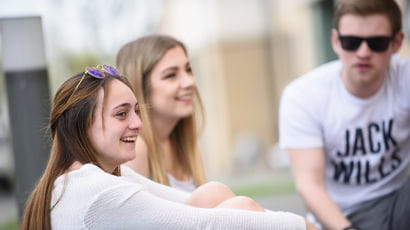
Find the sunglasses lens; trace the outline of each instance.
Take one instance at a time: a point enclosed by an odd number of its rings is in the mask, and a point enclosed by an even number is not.
[[[118,71],[113,67],[106,65],[104,65],[102,66],[105,71],[110,74],[115,76],[119,76],[120,75]]]
[[[372,37],[364,38],[352,36],[339,36],[339,39],[341,43],[342,48],[345,50],[350,51],[354,51],[358,49],[363,41],[366,41],[368,46],[372,51],[377,52],[382,52],[388,49],[390,42],[393,38],[385,36]]]
[[[92,67],[87,67],[89,68],[86,68],[87,73],[92,76],[98,78],[102,78],[106,77],[96,68]]]
[[[391,38],[389,37],[372,37],[374,38],[369,38],[367,39],[367,43],[370,49],[371,49],[374,51],[379,52],[387,50],[387,49],[389,46]]]
[[[94,67],[87,67],[86,69],[86,73],[91,76],[97,78],[101,79],[105,77],[104,73],[107,73],[111,75],[118,76],[120,75],[118,71],[114,68],[110,66],[106,65]]]
[[[358,49],[362,41],[362,39],[358,37],[344,36],[339,36],[339,39],[341,43],[342,48],[349,51],[353,51]]]

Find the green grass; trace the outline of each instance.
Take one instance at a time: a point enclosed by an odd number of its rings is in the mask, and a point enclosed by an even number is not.
[[[19,220],[16,219],[12,220],[2,226],[0,226],[0,230],[18,230],[18,221]]]
[[[237,195],[241,195],[248,196],[254,198],[262,197],[267,196],[278,196],[293,193],[295,193],[295,189],[294,185],[292,181],[284,181],[284,182],[272,184],[273,183],[266,183],[254,184],[238,186],[232,186],[232,188],[233,192]]]

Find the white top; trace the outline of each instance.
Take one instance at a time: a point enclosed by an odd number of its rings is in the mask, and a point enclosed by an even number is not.
[[[323,147],[325,152],[325,179],[327,191],[332,199],[336,202],[346,215],[356,210],[362,202],[380,197],[393,191],[402,186],[409,174],[410,142],[410,61],[393,57],[383,85],[376,94],[366,99],[361,99],[352,95],[346,90],[340,76],[341,68],[341,61],[335,61],[324,65],[297,79],[285,88],[283,93],[280,106],[280,147],[287,149],[294,149]]]
[[[169,181],[171,187],[178,189],[182,191],[188,192],[190,193],[194,191],[197,187],[194,182],[193,178],[191,177],[186,181],[182,181],[175,178],[175,177],[168,173],[168,177]]]
[[[56,179],[51,202],[52,209],[51,214],[51,224],[53,229],[100,229],[212,229],[291,229],[300,230],[305,229],[305,223],[300,216],[286,212],[259,212],[220,208],[211,209],[199,208],[181,204],[190,194],[181,192],[169,187],[151,181],[124,166],[121,168],[123,176],[116,176],[106,173],[97,166],[90,164],[85,164],[80,169],[72,171]]]

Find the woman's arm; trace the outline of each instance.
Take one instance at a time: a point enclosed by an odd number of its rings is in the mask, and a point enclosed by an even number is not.
[[[232,209],[218,208],[210,209],[198,208],[173,202],[159,197],[152,194],[147,191],[138,191],[131,183],[111,188],[100,193],[87,211],[84,222],[89,229],[113,229],[117,228],[126,229],[234,229],[238,230],[253,229],[272,229],[285,230],[289,229],[298,230],[302,230],[306,229],[306,224],[303,217],[287,212],[258,212]]]
[[[180,190],[175,189],[170,187],[153,181],[137,173],[131,169],[125,166],[126,167],[122,166],[121,169],[123,177],[132,182],[142,184],[147,191],[152,194],[167,200],[179,203],[183,203],[189,198],[191,194]]]

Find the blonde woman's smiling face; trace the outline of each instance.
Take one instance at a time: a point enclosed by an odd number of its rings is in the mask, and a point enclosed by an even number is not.
[[[196,84],[188,58],[182,47],[178,46],[168,50],[153,69],[150,76],[150,103],[152,107],[152,115],[157,118],[166,119],[173,119],[177,120],[191,115],[193,111],[193,101],[196,91]]]

